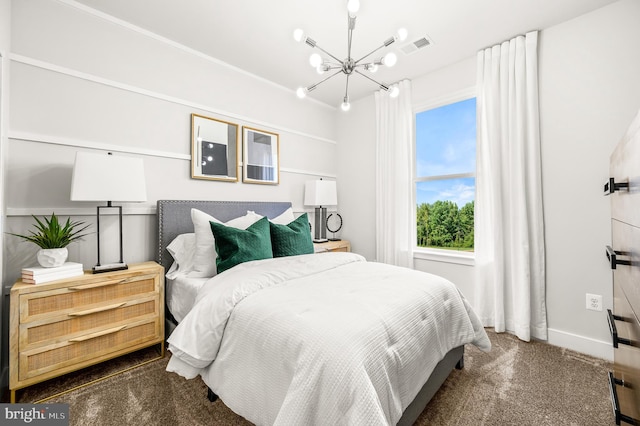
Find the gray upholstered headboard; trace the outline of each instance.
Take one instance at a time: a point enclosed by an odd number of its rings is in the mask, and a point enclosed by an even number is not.
[[[269,218],[273,218],[279,215],[291,206],[291,202],[265,202],[243,201],[208,201],[186,200],[157,200],[158,248],[155,260],[168,271],[173,261],[171,256],[166,249],[173,239],[180,234],[194,232],[193,224],[191,220],[191,209],[196,208],[224,222],[246,214],[250,210]]]

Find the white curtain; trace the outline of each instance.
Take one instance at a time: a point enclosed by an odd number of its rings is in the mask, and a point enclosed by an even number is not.
[[[475,221],[476,309],[485,326],[494,327],[497,332],[512,331],[522,340],[529,341],[531,337],[547,340],[545,293],[545,262],[540,152],[537,59],[537,32],[532,32],[478,52],[477,58],[477,152]]]
[[[410,221],[414,215],[411,209],[412,167],[411,158],[413,139],[413,115],[411,103],[411,81],[405,80],[399,83],[399,95],[392,99],[386,91],[375,92],[376,108],[376,250],[377,261],[405,267],[413,267],[411,227]]]

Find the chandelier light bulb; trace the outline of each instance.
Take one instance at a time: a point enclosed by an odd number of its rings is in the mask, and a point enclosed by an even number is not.
[[[341,105],[342,112],[343,111],[349,111],[350,107],[351,106],[349,102],[348,97],[345,97],[343,102]]]
[[[314,53],[310,56],[309,61],[310,65],[315,68],[316,68],[321,65],[323,61],[321,56],[317,53]]]
[[[369,72],[374,73],[378,70],[378,65],[376,63],[372,63],[374,64],[371,64],[366,68]]]
[[[317,66],[316,70],[318,74],[323,75],[326,70],[326,69],[324,64],[321,64]]]
[[[360,1],[358,0],[348,0],[347,3],[347,9],[350,14],[354,14],[358,12],[360,5]]]
[[[303,30],[298,28],[299,29],[294,30],[293,35],[294,40],[298,42],[301,42],[304,38],[304,32]]]
[[[396,98],[399,94],[400,91],[397,85],[395,85],[391,87],[389,91],[389,96],[392,98]]]
[[[397,34],[397,39],[401,41],[407,40],[406,39],[408,35],[408,31],[405,29],[407,28],[399,28]]]
[[[305,98],[306,96],[307,91],[306,88],[302,87],[299,87],[296,92],[297,96],[301,99]]]
[[[396,54],[392,52],[388,52],[384,57],[382,61],[383,64],[389,67],[390,67],[394,66],[397,62],[397,58]]]

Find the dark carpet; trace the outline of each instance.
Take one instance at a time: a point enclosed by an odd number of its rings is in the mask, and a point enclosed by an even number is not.
[[[607,372],[612,366],[605,361],[539,342],[526,343],[509,334],[498,334],[488,331],[493,347],[491,353],[483,353],[471,345],[466,348],[464,370],[454,370],[419,418],[415,425],[577,425],[581,426],[614,424],[607,382]],[[234,413],[219,400],[214,403],[207,401],[206,385],[199,379],[187,380],[165,370],[170,354],[163,358],[129,370],[109,378],[48,399],[47,403],[70,403],[70,425],[245,425],[251,424]],[[62,391],[158,356],[154,349],[147,349],[28,388],[18,393],[18,402],[38,401]]]

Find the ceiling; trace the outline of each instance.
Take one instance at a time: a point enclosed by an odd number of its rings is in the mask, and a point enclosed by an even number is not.
[[[327,75],[321,76],[309,65],[309,54],[319,51],[294,40],[291,33],[299,27],[325,50],[341,59],[347,57],[347,23],[346,0],[233,0],[75,0],[83,4],[194,49],[291,90],[292,97],[296,88],[316,83]],[[381,52],[395,50],[399,61],[393,68],[381,67],[372,77],[378,81],[390,84],[406,78],[411,79],[475,55],[478,50],[532,30],[541,30],[614,2],[617,0],[361,0],[352,42],[352,57],[358,59],[378,47],[401,27],[408,29],[408,40],[395,43]],[[345,76],[341,74],[320,85],[307,96],[338,108],[345,93]],[[358,74],[349,78],[349,96],[351,101],[370,95],[378,86]],[[410,55],[401,52],[399,48],[423,36],[430,38],[433,44]]]

